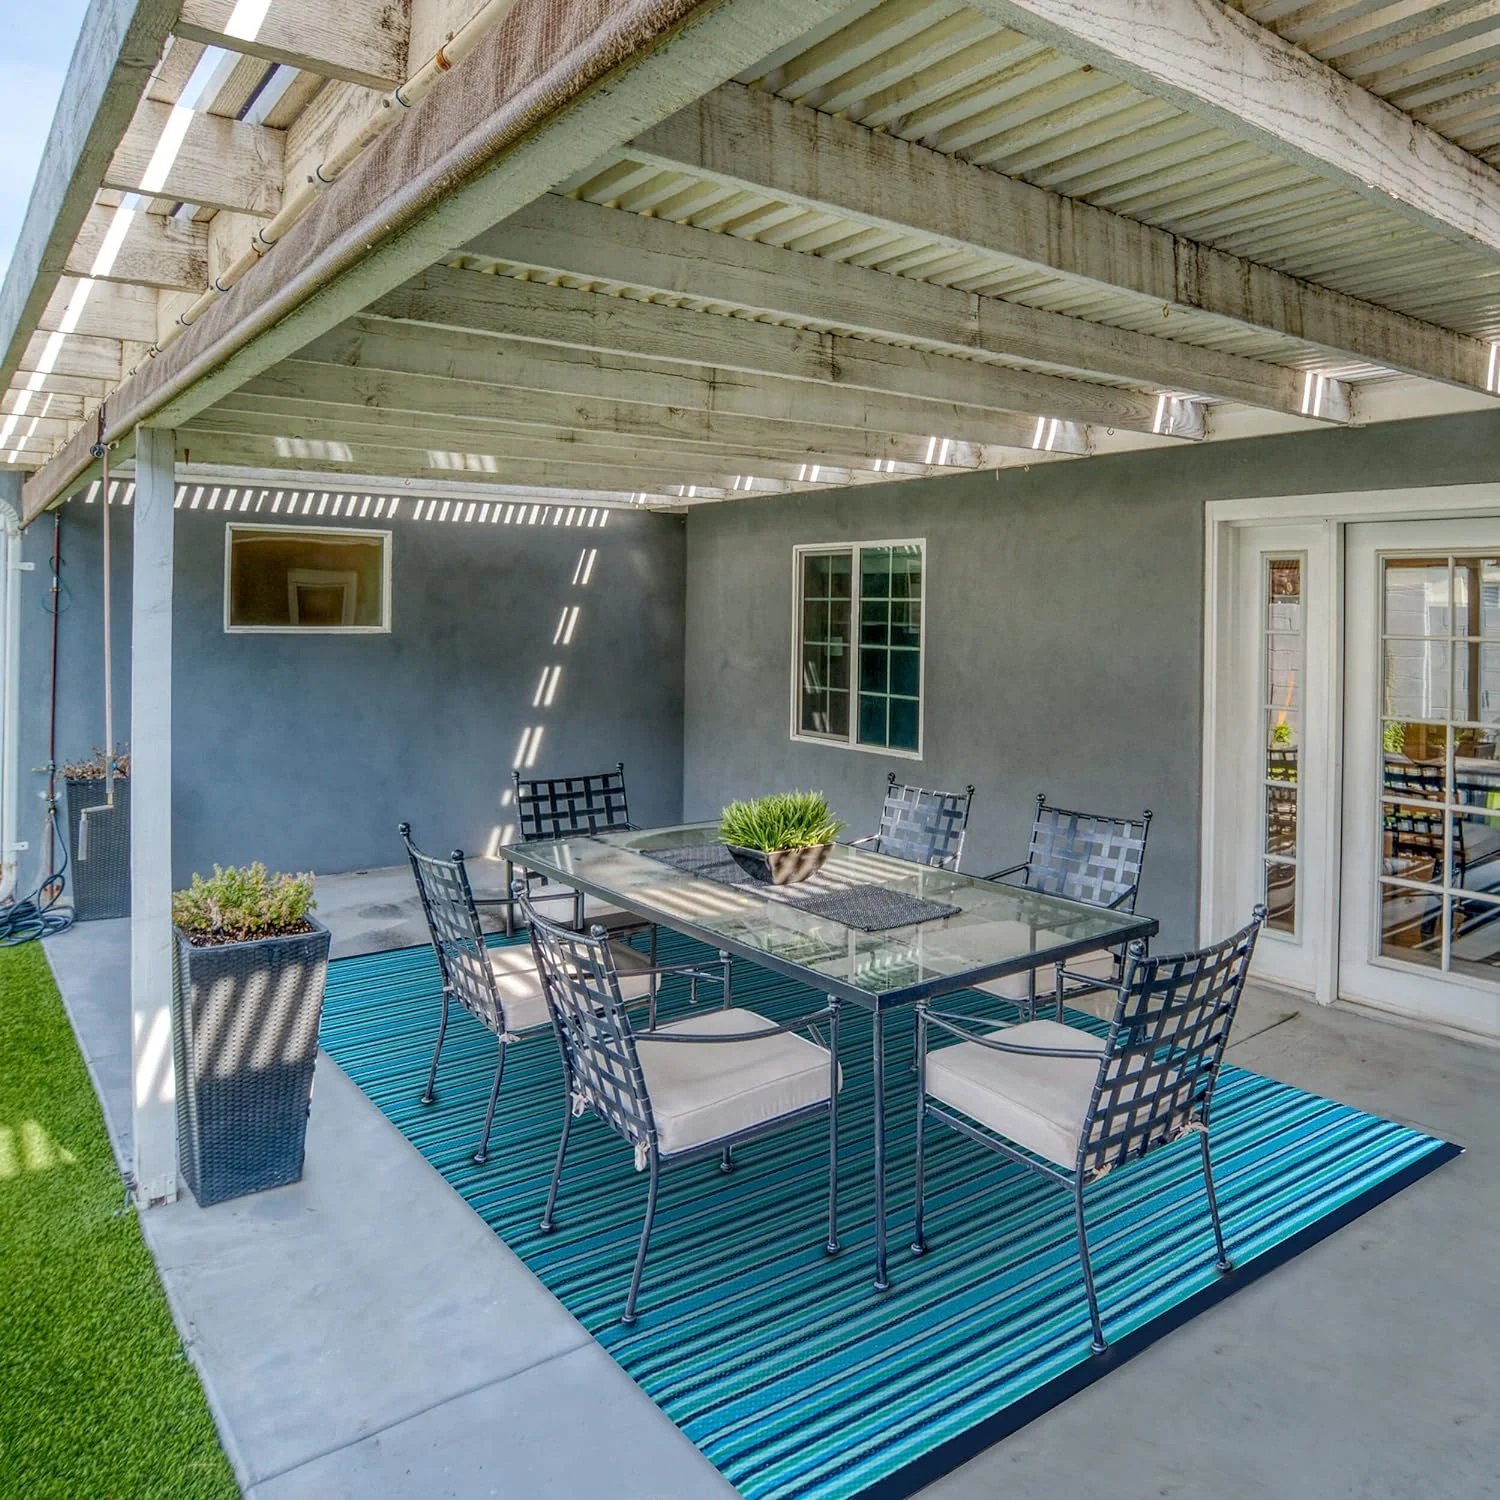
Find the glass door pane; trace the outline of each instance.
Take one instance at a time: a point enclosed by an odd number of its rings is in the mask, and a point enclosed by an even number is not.
[[[1265,901],[1268,929],[1294,937],[1297,933],[1301,720],[1306,657],[1303,588],[1304,560],[1300,557],[1266,557],[1265,562],[1262,692],[1264,729],[1263,758],[1264,795],[1262,829]]]
[[[1493,726],[1500,720],[1500,558],[1452,555],[1381,558],[1381,636],[1380,955],[1430,969],[1500,980],[1500,731]]]

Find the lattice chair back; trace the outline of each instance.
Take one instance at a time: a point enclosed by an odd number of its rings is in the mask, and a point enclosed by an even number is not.
[[[640,1167],[656,1139],[654,1122],[633,1034],[607,937],[581,933],[544,919],[519,889],[518,893],[566,1069],[574,1115],[591,1111],[634,1147]]]
[[[1046,894],[1133,913],[1153,813],[1147,809],[1139,819],[1124,819],[1047,806],[1044,793],[1039,794],[1026,867],[1025,885]]]
[[[1251,922],[1227,940],[1195,952],[1148,959],[1142,942],[1131,944],[1125,976],[1081,1139],[1079,1168],[1085,1179],[1093,1178],[1174,1141],[1190,1130],[1205,1129],[1224,1053],[1266,910],[1258,905]]]
[[[623,761],[612,770],[585,775],[550,778],[523,778],[519,770],[514,773],[515,799],[522,842],[548,841],[572,836],[632,828],[629,818]]]
[[[424,853],[413,844],[409,824],[403,823],[399,828],[412,868],[446,990],[485,1026],[499,1035],[507,1030],[502,998],[486,947],[461,849],[445,859]]]
[[[1411,799],[1387,802],[1384,806],[1384,827],[1387,844],[1388,873],[1412,875],[1423,879],[1438,879],[1444,857],[1444,814],[1442,808],[1419,805],[1423,803],[1441,803],[1446,800],[1445,766],[1441,763],[1413,762],[1408,764],[1386,763],[1383,774],[1384,792],[1388,798]],[[1462,818],[1455,817],[1453,822],[1457,879],[1461,879],[1465,863]],[[1434,868],[1430,871],[1424,869],[1429,860]]]
[[[962,793],[952,793],[899,784],[894,772],[888,774],[888,785],[881,812],[879,830],[874,846],[878,853],[951,870],[957,870],[975,789],[971,783]]]

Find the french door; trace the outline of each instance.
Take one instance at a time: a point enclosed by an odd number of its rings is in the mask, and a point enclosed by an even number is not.
[[[1442,1026],[1500,1036],[1500,520],[1369,523],[1346,528],[1346,680],[1339,990],[1344,997]]]

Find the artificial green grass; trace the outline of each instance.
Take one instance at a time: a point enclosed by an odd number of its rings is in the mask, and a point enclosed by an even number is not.
[[[196,1376],[177,1334],[133,1209],[128,1207],[93,1089],[39,944],[0,950],[0,1495],[93,1500],[237,1496],[238,1491]]]

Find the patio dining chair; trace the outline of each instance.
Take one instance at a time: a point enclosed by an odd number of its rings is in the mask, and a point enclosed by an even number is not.
[[[735,1145],[827,1115],[829,1136],[827,1252],[837,1252],[838,1087],[838,1001],[781,1025],[752,1011],[730,1007],[726,980],[722,1008],[638,1032],[630,1022],[614,947],[601,926],[586,935],[539,916],[524,889],[518,892],[546,993],[563,1062],[567,1093],[560,1141],[540,1229],[551,1233],[573,1119],[590,1113],[633,1149],[636,1170],[649,1172],[646,1209],[621,1322],[635,1323],[642,1275],[656,1214],[661,1168],[717,1156],[722,1171],[732,1171]],[[816,1026],[828,1025],[827,1046]]]
[[[1017,883],[1028,889],[1129,914],[1134,912],[1153,814],[1148,808],[1138,817],[1125,818],[1048,806],[1043,792],[1038,794],[1026,860],[986,876],[992,881]],[[1062,1021],[1064,1001],[1120,985],[1125,954],[1118,950],[1083,955],[1056,969],[1052,988],[1057,1020]],[[1018,1004],[1029,1018],[1038,1005],[1035,969],[978,984],[977,988]]]
[[[519,769],[513,772],[514,798],[521,843],[548,842],[575,836],[636,829],[629,816],[624,763],[619,761],[612,770],[559,777],[524,777]],[[527,887],[535,901],[572,901],[575,928],[583,931],[585,924],[585,897],[581,891],[537,892],[536,887],[546,882],[541,877],[525,871]],[[618,909],[590,913],[616,935],[643,930],[650,932],[654,960],[656,933],[654,926]],[[514,900],[506,900],[506,933],[514,932]],[[513,892],[515,879],[514,861],[506,860],[506,891]]]
[[[957,871],[975,789],[971,783],[962,793],[944,792],[898,783],[894,771],[888,774],[878,832],[849,841],[851,847],[869,848],[875,853]]]
[[[1190,1134],[1197,1135],[1219,1273],[1231,1271],[1213,1180],[1210,1144],[1211,1107],[1224,1053],[1267,908],[1257,905],[1250,924],[1220,944],[1176,956],[1148,957],[1143,942],[1132,942],[1108,1034],[1104,1038],[1046,1019],[1006,1026],[918,1004],[918,1105],[914,1254],[925,1254],[925,1158],[927,1121],[933,1120],[1073,1190],[1076,1231],[1095,1354],[1106,1349],[1087,1236],[1084,1189],[1092,1182]],[[932,1029],[957,1037],[958,1045],[930,1048]]]
[[[448,1026],[450,1005],[455,1000],[498,1038],[497,1065],[475,1160],[481,1164],[488,1160],[488,1145],[509,1044],[548,1028],[551,1018],[531,947],[515,944],[489,947],[479,919],[479,906],[499,904],[500,898],[474,898],[462,850],[455,850],[447,859],[424,853],[414,844],[408,822],[398,828],[413,871],[441,977],[442,1011],[422,1103],[433,1105],[439,1061]],[[706,975],[719,982],[718,973],[695,966],[660,967],[622,941],[611,942],[611,961],[621,976],[621,990],[628,1003],[646,1002],[654,1024],[658,981],[668,974],[689,976],[691,998],[696,1001],[698,980]]]

